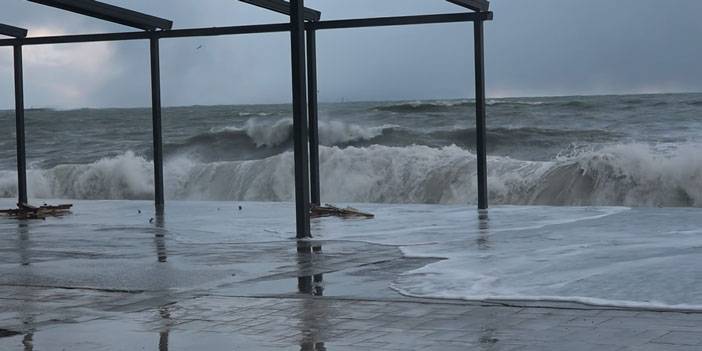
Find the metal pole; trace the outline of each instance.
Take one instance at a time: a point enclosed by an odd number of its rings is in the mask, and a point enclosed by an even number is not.
[[[486,105],[485,82],[484,59],[484,32],[483,21],[476,21],[474,24],[475,80],[476,87],[475,91],[476,95],[476,134],[477,148],[476,146],[478,189],[478,208],[483,210],[488,208],[487,168],[486,133]]]
[[[291,45],[293,116],[293,122],[295,177],[296,223],[297,238],[304,238],[311,237],[310,225],[309,178],[308,138],[306,79],[305,36],[304,5],[304,0],[290,0],[291,18]]]
[[[309,124],[310,172],[311,194],[311,203],[318,206],[321,205],[320,184],[319,149],[318,112],[318,97],[317,74],[316,47],[316,31],[312,29],[307,29],[307,60],[308,92]]]
[[[18,182],[18,206],[28,205],[27,187],[26,164],[25,133],[24,109],[23,76],[23,66],[22,45],[14,45],[14,72],[15,94],[16,133],[17,160]]]
[[[158,37],[154,36],[150,38],[151,86],[152,100],[153,145],[154,179],[155,206],[158,211],[162,211],[165,203],[164,196],[163,171],[162,125],[161,121],[162,117],[161,104],[160,73],[159,42]]]

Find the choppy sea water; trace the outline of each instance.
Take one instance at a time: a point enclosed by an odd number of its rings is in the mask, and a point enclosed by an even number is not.
[[[493,204],[532,205],[590,205],[646,207],[702,207],[702,94],[490,99],[488,109],[489,174],[490,196]],[[320,121],[322,201],[334,202],[462,204],[476,203],[474,105],[470,100],[379,102],[322,104]],[[220,200],[285,201],[293,199],[293,156],[291,152],[291,113],[289,105],[255,105],[247,106],[201,106],[170,108],[164,110],[165,169],[167,198],[183,200]],[[152,178],[150,113],[148,109],[93,109],[71,110],[34,109],[27,112],[30,196],[45,198],[100,199],[148,199],[152,197]],[[13,111],[0,111],[0,182],[0,197],[14,197],[16,189]]]

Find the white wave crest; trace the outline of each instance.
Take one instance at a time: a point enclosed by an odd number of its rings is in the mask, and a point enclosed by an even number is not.
[[[293,121],[291,118],[278,120],[272,123],[268,121],[251,117],[242,127],[226,127],[212,130],[213,133],[222,132],[243,132],[252,139],[257,147],[271,147],[280,146],[292,141],[292,135]],[[382,135],[384,129],[397,127],[392,125],[385,125],[377,127],[364,127],[359,125],[341,122],[342,121],[319,121],[320,143],[324,145],[333,145],[349,143],[354,141],[369,140],[378,136]]]
[[[105,158],[90,164],[68,165],[60,165],[48,170],[30,170],[28,174],[28,186],[32,196],[46,198],[54,197],[59,198],[94,199],[148,199],[153,197],[153,166],[151,162],[130,152],[111,158]],[[1,172],[0,177],[0,195],[4,197],[14,196],[16,192],[16,172]]]
[[[663,206],[683,206],[702,207],[702,156],[694,146],[678,149],[674,156],[663,156],[644,145],[631,144],[608,147],[602,150],[585,152],[571,157],[549,162],[524,161],[503,157],[488,157],[490,197],[494,203],[505,204]],[[366,148],[350,147],[321,147],[321,171],[323,200],[333,202],[428,203],[460,204],[476,202],[475,155],[456,146],[433,148],[424,146],[392,147],[374,145]],[[165,165],[166,193],[170,199],[215,200],[286,201],[294,199],[293,153],[287,152],[261,160],[203,163],[184,156],[170,158]],[[152,163],[130,151],[117,157],[103,159],[91,164],[57,166],[51,169],[29,171],[30,195],[43,198],[112,199],[146,199],[152,196]],[[0,172],[0,196],[9,197],[16,193],[15,182],[16,172]]]

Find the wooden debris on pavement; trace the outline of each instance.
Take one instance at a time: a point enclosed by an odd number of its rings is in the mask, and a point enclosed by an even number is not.
[[[344,208],[340,208],[329,204],[325,204],[324,206],[312,206],[310,216],[314,218],[325,217],[331,217],[333,216],[345,218],[366,218],[370,219],[376,216],[373,214],[367,213],[351,207]]]
[[[46,205],[37,207],[24,204],[18,204],[18,208],[14,209],[0,210],[0,215],[18,219],[44,219],[47,217],[56,217],[68,214],[73,205],[71,204],[63,204],[54,206]]]

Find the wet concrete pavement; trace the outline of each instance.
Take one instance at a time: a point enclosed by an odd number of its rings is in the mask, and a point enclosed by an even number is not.
[[[397,275],[423,266],[437,259],[407,259],[396,246],[334,240],[201,243],[174,239],[178,235],[157,221],[151,225],[98,225],[78,212],[77,218],[30,222],[0,220],[0,350],[400,350],[702,350],[702,314],[595,307],[576,304],[512,301],[475,302],[409,298],[396,293],[389,284]]]
[[[530,350],[699,350],[702,344],[702,316],[697,314],[549,307],[506,306],[495,304],[380,298],[373,299],[314,296],[320,293],[315,289],[284,296],[237,296],[217,293],[187,294],[122,293],[89,290],[30,287],[2,287],[2,300],[0,350],[275,350]]]

